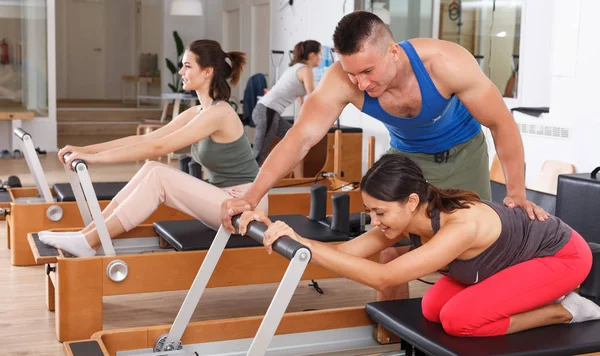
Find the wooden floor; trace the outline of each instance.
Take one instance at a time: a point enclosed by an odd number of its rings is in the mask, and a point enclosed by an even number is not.
[[[45,303],[44,266],[26,267],[15,267],[10,264],[9,252],[6,247],[6,221],[0,221],[0,284],[4,288],[0,296],[0,355],[62,355],[62,345],[55,339],[54,313],[46,310]],[[167,324],[172,323],[187,291],[179,291],[110,297],[104,297],[104,329]],[[193,321],[264,314],[276,289],[276,284],[254,286],[215,288],[206,291],[193,317]],[[307,282],[301,282],[287,311],[363,305],[374,299],[375,291],[369,288],[345,279],[320,280],[319,285],[324,291],[323,295],[318,294]],[[140,168],[134,164],[116,164],[90,167],[90,173],[93,181],[120,181],[127,180]],[[11,174],[18,175],[24,185],[34,185],[33,180],[29,173],[24,159],[15,160],[5,159],[0,161],[2,179]],[[49,153],[46,157],[40,156],[50,184],[67,181],[63,170],[54,153]],[[411,297],[421,297],[429,286],[420,282],[411,282]],[[435,281],[439,276],[433,275],[427,279]]]

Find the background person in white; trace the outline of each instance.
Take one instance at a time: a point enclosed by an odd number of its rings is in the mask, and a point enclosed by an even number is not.
[[[252,114],[252,119],[256,126],[256,132],[253,146],[253,150],[258,163],[262,164],[267,156],[275,138],[283,138],[292,125],[281,117],[282,112],[298,98],[303,102],[303,97],[314,90],[314,77],[312,69],[318,66],[321,60],[321,43],[311,40],[298,42],[294,48],[293,58],[288,68],[277,82],[259,101]],[[293,169],[294,177],[298,178],[303,177],[303,159]]]

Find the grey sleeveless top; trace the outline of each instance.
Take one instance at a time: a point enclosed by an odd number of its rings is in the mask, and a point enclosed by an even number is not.
[[[569,242],[573,229],[554,215],[542,223],[538,219],[531,221],[525,210],[521,208],[510,208],[498,203],[482,200],[482,202],[491,207],[500,217],[502,229],[499,237],[493,244],[474,258],[467,260],[454,260],[448,266],[448,271],[439,271],[439,272],[465,284],[475,284],[508,267],[538,257],[552,256]],[[431,221],[434,234],[440,230],[440,213],[438,209],[433,209]],[[417,248],[422,245],[419,235],[410,234],[411,243]]]
[[[288,106],[292,104],[294,100],[298,97],[306,95],[306,90],[304,85],[297,76],[297,71],[301,68],[307,65],[302,63],[297,63],[287,69],[281,77],[276,83],[258,102],[275,111],[281,115]]]
[[[244,133],[236,141],[225,143],[219,143],[212,140],[210,136],[203,139],[196,143],[192,144],[191,149],[192,158],[201,165],[207,172],[209,184],[210,183],[218,187],[228,187],[253,182],[257,175],[259,170],[258,164],[255,158],[247,135]]]

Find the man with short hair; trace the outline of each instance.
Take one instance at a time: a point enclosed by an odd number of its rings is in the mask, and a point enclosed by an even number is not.
[[[487,200],[491,199],[488,152],[481,125],[488,127],[491,131],[498,156],[504,168],[507,190],[504,204],[510,207],[523,207],[532,219],[546,220],[547,212],[526,199],[524,177],[524,151],[519,131],[497,88],[481,70],[473,56],[458,44],[434,39],[422,38],[396,43],[388,27],[375,15],[369,12],[357,11],[343,17],[338,24],[333,37],[336,52],[339,58],[328,70],[313,93],[308,97],[299,114],[297,122],[267,158],[253,184],[244,197],[226,201],[222,205],[221,215],[224,226],[232,231],[231,216],[254,208],[261,198],[303,158],[311,148],[323,138],[347,104],[352,104],[363,112],[384,123],[390,134],[392,152],[408,156],[419,164],[428,182],[440,188],[455,188],[474,191]],[[378,300],[408,298],[408,287],[378,292]],[[406,252],[408,247],[391,247],[380,255],[380,262],[385,263]]]

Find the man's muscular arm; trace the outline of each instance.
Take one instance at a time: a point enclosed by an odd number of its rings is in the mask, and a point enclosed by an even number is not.
[[[442,41],[440,45],[440,55],[433,60],[431,68],[432,73],[436,80],[450,92],[455,93],[477,121],[489,128],[493,136],[495,148],[504,169],[507,189],[507,196],[503,201],[509,207],[521,206],[526,209],[531,219],[536,217],[543,222],[547,217],[547,213],[532,203],[526,200],[525,191],[524,150],[519,130],[499,91],[492,81],[483,73],[474,57],[464,48],[454,43]]]
[[[348,103],[353,101],[359,91],[350,81],[339,63],[335,63],[325,74],[317,87],[307,98],[301,109],[295,125],[289,130],[284,139],[280,141],[266,159],[256,179],[244,197],[225,201],[222,205],[221,214],[221,219],[224,226],[233,231],[231,224],[231,216],[256,207],[264,195],[281,179],[293,169],[305,156],[309,150],[323,138]]]

